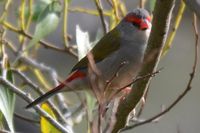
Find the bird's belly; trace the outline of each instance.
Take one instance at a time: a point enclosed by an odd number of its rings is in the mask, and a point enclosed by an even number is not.
[[[122,50],[121,54],[117,53],[114,54],[108,57],[102,61],[97,63],[96,65],[99,72],[100,72],[100,76],[95,74],[96,73],[89,74],[83,79],[82,79],[78,82],[76,82],[72,83],[73,88],[80,88],[77,90],[88,89],[95,89],[95,88],[91,88],[91,84],[95,84],[96,88],[101,90],[106,90],[106,92],[109,96],[108,97],[113,94],[117,90],[127,86],[127,85],[131,83],[137,74],[139,70],[142,60],[142,56],[136,57],[138,56],[133,56],[122,54],[124,53]]]
[[[100,71],[102,75],[102,77],[106,85],[109,81],[109,87],[107,87],[111,90],[114,90],[119,89],[126,86],[131,83],[136,75],[137,75],[141,61],[139,58],[135,59],[135,58],[120,56],[121,57],[114,56],[116,57],[111,57],[109,60],[109,58],[100,64],[97,65],[98,68],[100,68]]]
[[[125,67],[120,69],[122,70],[116,71],[117,72],[112,75],[114,75],[113,77],[109,76],[105,76],[108,77],[107,80],[109,83],[110,81],[110,87],[109,87],[112,91],[114,88],[114,90],[123,88],[124,87],[125,87],[131,83],[137,74],[138,70],[138,66],[134,65],[130,66],[132,65],[126,65],[128,66],[123,66]]]

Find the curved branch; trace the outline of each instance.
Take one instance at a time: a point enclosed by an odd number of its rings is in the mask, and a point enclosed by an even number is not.
[[[198,46],[199,37],[198,32],[196,21],[196,15],[194,15],[193,28],[194,26],[195,34],[195,54],[194,61],[192,69],[192,72],[190,74],[190,79],[188,81],[187,85],[185,89],[175,100],[170,106],[161,112],[154,116],[142,122],[140,122],[130,126],[128,126],[121,130],[122,131],[128,130],[151,122],[154,121],[162,116],[168,112],[183,99],[184,96],[192,89],[191,85],[196,74],[197,67],[199,55]]]
[[[104,34],[108,33],[107,32],[107,30],[105,20],[103,15],[103,11],[102,7],[101,2],[100,0],[94,0],[97,10],[98,10],[101,21]]]
[[[151,33],[148,44],[148,47],[146,52],[144,64],[143,63],[142,69],[139,75],[145,75],[145,74],[154,72],[157,66],[160,59],[161,54],[169,27],[170,20],[172,12],[174,5],[174,1],[176,0],[157,0],[155,7],[154,14],[153,25]],[[151,78],[151,77],[148,78],[140,81],[135,84],[134,84],[133,88],[130,93],[119,105],[118,110],[116,114],[116,122],[113,129],[112,133],[116,133],[117,132],[126,125],[127,118],[129,114],[136,106],[142,97],[145,91],[147,86],[149,85]]]

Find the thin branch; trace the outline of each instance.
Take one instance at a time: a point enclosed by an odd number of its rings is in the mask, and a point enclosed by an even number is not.
[[[118,67],[116,71],[113,75],[114,76],[110,76],[112,77],[107,81],[106,82],[105,88],[104,91],[104,96],[107,91],[113,80],[117,77],[118,77],[118,74],[124,65],[128,63],[126,62],[122,62],[119,67]]]
[[[39,120],[35,120],[24,116],[15,112],[14,115],[16,117],[20,119],[31,123],[35,123],[39,124],[41,122]]]
[[[51,78],[52,76],[52,80],[54,81],[54,84],[57,84],[57,73],[54,69],[43,64],[41,64],[37,62],[36,61],[26,57],[22,56],[21,56],[20,60],[24,62],[26,64],[30,65],[39,69],[43,71],[44,72],[50,73],[49,74]],[[19,75],[26,83],[33,87],[36,92],[41,95],[44,94],[44,93],[40,87],[32,82],[33,81],[26,76],[26,75],[19,71],[14,69],[12,69],[12,71]],[[48,100],[49,101],[47,101],[50,106],[58,118],[61,122],[66,124],[66,121],[64,117],[61,113],[52,102]],[[16,56],[17,52],[17,51],[15,47],[10,44],[7,40],[4,40],[4,41],[9,48],[13,51]],[[63,101],[62,103],[64,104]]]
[[[99,12],[95,10],[82,8],[83,7],[75,7],[73,8],[68,8],[69,12],[77,13],[75,12],[79,13],[83,13],[91,15],[98,16],[99,14]],[[105,11],[104,9],[103,15],[106,16],[111,16],[112,15],[110,11]]]
[[[157,74],[161,72],[162,68],[152,73],[147,74],[143,76],[139,76],[137,77],[131,82],[123,87],[122,87],[118,89],[117,90],[113,95],[112,97],[114,97],[115,96],[127,87],[130,86],[135,83],[140,81],[141,80],[145,80],[146,78],[153,77]]]
[[[139,6],[140,8],[144,8],[145,6],[146,0],[140,0],[139,2]]]
[[[20,97],[26,101],[26,102],[30,103],[34,100],[31,97],[22,91],[10,82],[6,80],[1,77],[0,78],[0,83],[8,86],[8,87],[11,91],[15,93]],[[44,117],[45,118],[53,125],[59,130],[64,133],[68,133],[70,132],[69,129],[67,129],[61,125],[61,124],[51,117],[51,116],[38,106],[35,106],[34,108],[38,114]]]
[[[63,20],[63,36],[64,44],[65,48],[68,48],[69,47],[67,33],[67,25],[68,11],[68,3],[69,1],[68,0],[64,0],[64,7]]]
[[[104,18],[103,11],[101,1],[102,0],[94,0],[97,10],[98,10],[101,21],[104,34],[104,36],[107,32],[107,30],[106,23]]]
[[[119,22],[120,19],[119,16],[118,6],[120,5],[119,2],[120,1],[112,0],[113,10],[114,14],[115,22]]]
[[[92,90],[99,104],[99,105],[105,102],[101,100],[105,100],[102,98],[103,94],[102,96],[103,92],[103,88],[99,85],[102,83],[102,79],[100,70],[97,67],[94,60],[93,56],[91,52],[90,51],[87,55],[88,61],[88,74],[90,87]]]
[[[162,56],[164,56],[168,51],[171,47],[172,45],[172,43],[176,34],[178,28],[182,19],[182,17],[184,13],[186,5],[185,4],[183,1],[184,0],[181,0],[181,1],[178,11],[175,21],[173,25],[172,30],[168,36],[164,47],[162,52]]]
[[[136,117],[139,118],[142,114],[146,101],[148,95],[149,89],[149,85],[148,87],[144,93],[144,95],[141,99],[141,105],[138,112],[137,113]]]
[[[33,0],[29,0],[28,3],[29,1],[28,6],[29,12],[28,10],[29,14],[25,28],[28,29],[30,28],[30,25],[32,21],[33,15],[33,4],[34,6]]]
[[[20,62],[21,61],[29,66],[31,66],[41,70],[44,72],[47,72],[50,76],[56,85],[57,82],[57,76],[58,78],[56,71],[52,68],[45,65],[41,63],[36,62],[38,61],[33,60],[30,58],[23,56],[21,56],[20,58]],[[33,87],[39,95],[40,94],[44,94],[44,93],[37,85],[32,82],[31,81],[30,79],[18,71],[16,70],[15,72],[23,78],[26,82],[27,83]],[[58,118],[58,120],[60,120],[63,124],[67,124],[67,122],[64,117],[61,113],[52,102],[48,101],[48,103]],[[7,47],[9,48],[13,51],[16,56],[17,54],[17,49],[13,46],[6,40],[4,40],[5,44],[5,46],[9,46]],[[60,98],[59,96],[58,100]]]
[[[26,84],[30,85],[39,95],[43,95],[44,93],[40,87],[33,82],[31,82],[33,81],[26,76],[26,75],[19,71],[14,69],[11,70],[18,75],[24,80]],[[50,107],[56,115],[58,119],[59,120],[64,124],[66,124],[66,121],[64,117],[54,104],[49,100],[47,100],[47,104],[48,103]]]
[[[119,99],[115,99],[113,105],[111,112],[111,114],[109,118],[109,120],[103,132],[104,133],[110,133],[111,132],[115,122],[116,122],[116,118],[115,115],[117,111],[117,108],[119,103]]]
[[[13,0],[7,0],[3,8],[4,8],[2,12],[2,15],[0,17],[0,24],[2,20],[3,21],[6,17],[8,12],[8,9],[12,1]]]
[[[112,4],[111,0],[106,0],[107,2],[110,6],[111,7],[113,8],[113,2]]]
[[[134,128],[151,122],[159,118],[168,112],[183,99],[186,94],[192,89],[191,85],[195,76],[198,62],[198,57],[199,59],[198,53],[199,55],[198,49],[198,45],[199,37],[198,32],[196,19],[196,15],[194,13],[193,28],[194,26],[195,36],[195,57],[194,62],[192,68],[192,72],[190,74],[190,78],[187,84],[186,88],[177,98],[170,106],[163,111],[156,115],[150,118],[149,119],[139,123],[133,124],[135,125],[127,126],[123,129],[121,131],[129,130]]]
[[[41,41],[40,39],[39,43],[45,47],[45,48],[55,50],[61,52],[66,52],[74,57],[78,58],[77,57],[77,53],[75,51],[74,53],[73,47],[63,48],[65,49],[57,47],[44,41]],[[16,28],[9,23],[4,21],[2,22],[0,22],[0,24],[1,24],[6,28],[11,31],[18,33],[25,36],[30,39],[34,38],[32,36],[32,35],[22,30]]]

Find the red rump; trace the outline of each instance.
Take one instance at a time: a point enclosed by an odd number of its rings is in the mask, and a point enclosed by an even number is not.
[[[77,78],[82,78],[86,76],[86,74],[85,73],[78,70],[74,72],[73,72],[66,81],[67,82],[69,82]]]

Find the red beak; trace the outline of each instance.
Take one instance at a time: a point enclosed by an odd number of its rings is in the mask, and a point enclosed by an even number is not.
[[[140,25],[140,29],[143,30],[150,28],[149,27],[147,20],[142,20],[142,21]]]

